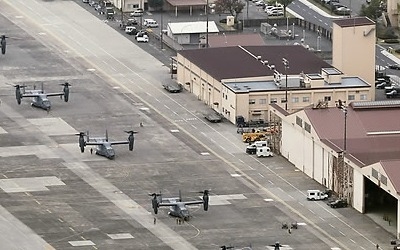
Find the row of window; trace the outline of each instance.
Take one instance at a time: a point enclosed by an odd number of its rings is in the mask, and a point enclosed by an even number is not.
[[[263,105],[267,104],[267,99],[258,99],[258,104]],[[292,97],[292,103],[299,103],[300,101],[300,97]],[[310,97],[302,97],[302,102],[305,103],[309,103],[310,101]],[[367,100],[367,94],[360,94],[360,100]],[[355,95],[348,95],[348,100],[351,101],[355,100]],[[331,96],[325,96],[323,100],[327,102],[331,101]],[[256,104],[256,99],[249,99],[249,104]],[[270,103],[277,103],[277,98],[271,98],[270,101]],[[285,103],[285,98],[281,98],[281,103]]]
[[[311,133],[311,125],[304,121],[304,129],[309,133]],[[296,116],[296,124],[301,127],[303,127],[303,121],[300,117]]]

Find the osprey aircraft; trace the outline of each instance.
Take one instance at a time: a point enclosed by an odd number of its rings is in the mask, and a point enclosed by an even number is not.
[[[50,96],[60,96],[60,98],[64,97],[64,101],[68,103],[69,95],[69,86],[72,86],[67,82],[64,83],[60,85],[64,86],[62,92],[52,93],[47,93],[43,90],[43,86],[42,84],[42,89],[36,89],[35,85],[33,90],[26,90],[27,86],[23,85],[15,85],[16,90],[15,93],[17,101],[19,105],[21,104],[21,100],[25,97],[32,97],[32,100],[31,105],[35,107],[36,107],[49,111],[51,107],[51,103],[49,99],[47,98]]]
[[[128,139],[125,141],[109,141],[108,137],[108,133],[106,129],[106,132],[105,137],[100,137],[90,138],[89,136],[89,132],[85,133],[81,132],[75,135],[79,135],[79,146],[81,150],[81,153],[84,153],[85,147],[85,146],[89,145],[93,145],[96,146],[95,153],[98,155],[103,156],[109,159],[114,159],[115,157],[115,152],[113,148],[112,149],[112,145],[116,145],[127,144],[129,145],[129,150],[133,152],[134,142],[134,134],[138,132],[134,131],[124,131],[129,134]],[[86,136],[86,141],[84,137],[84,136]]]
[[[169,215],[180,218],[188,222],[191,216],[186,206],[189,205],[203,204],[204,211],[208,211],[209,199],[209,190],[205,190],[199,193],[203,193],[203,196],[202,200],[188,201],[182,201],[181,194],[179,191],[179,197],[167,198],[162,198],[162,193],[156,193],[148,194],[153,197],[152,199],[152,207],[156,215],[160,206],[169,206],[170,208]]]

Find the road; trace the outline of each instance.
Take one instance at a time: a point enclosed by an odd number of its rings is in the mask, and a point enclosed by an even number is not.
[[[38,235],[55,249],[73,249],[74,244],[83,249],[103,248],[114,249],[212,249],[225,244],[243,247],[250,244],[256,249],[264,249],[277,240],[293,249],[371,249],[377,242],[382,246],[388,245],[391,236],[369,219],[350,208],[332,210],[323,202],[307,202],[305,198],[306,189],[322,188],[280,157],[260,159],[244,154],[244,146],[231,123],[208,124],[201,115],[208,109],[187,92],[172,96],[161,88],[161,82],[169,80],[168,68],[129,40],[75,3],[69,1],[1,0],[0,11],[6,18],[3,23],[11,22],[7,30],[25,38],[10,48],[6,58],[1,61],[3,73],[0,87],[5,91],[11,87],[7,83],[38,81],[54,82],[68,79],[73,84],[70,103],[63,105],[54,100],[54,109],[48,114],[22,106],[16,106],[12,93],[2,96],[0,125],[9,133],[1,138],[3,145],[1,170],[4,177],[12,180],[17,177],[30,178],[48,176],[53,184],[49,190],[17,192],[2,191],[0,204],[13,215],[2,216],[11,222],[15,220],[28,226],[32,235],[27,241],[37,241]],[[148,193],[160,190],[167,195],[175,195],[180,188],[188,197],[197,198],[190,192],[207,188],[212,190],[210,211],[206,213],[197,208],[191,210],[195,218],[190,222],[178,227],[165,211],[157,216],[157,224],[154,225]],[[74,132],[89,129],[99,134],[109,127],[109,134],[121,138],[119,130],[138,129],[137,144],[132,154],[123,148],[118,148],[116,161],[112,161],[79,152]],[[281,228],[281,222],[299,222],[300,228],[290,234]],[[13,228],[1,235],[3,243],[22,234]],[[52,134],[51,127],[62,129]],[[144,123],[143,129],[138,126],[139,121]],[[13,152],[12,156],[5,157],[7,152]]]

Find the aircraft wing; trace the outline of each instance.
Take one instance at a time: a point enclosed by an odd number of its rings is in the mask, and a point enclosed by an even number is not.
[[[112,145],[118,145],[125,144],[129,144],[129,141],[115,141],[113,142],[108,142]]]
[[[158,203],[158,206],[177,206],[177,203],[168,203],[160,202],[162,203]]]
[[[46,93],[47,96],[63,96],[64,94],[64,92],[60,92],[56,93]]]
[[[24,93],[20,95],[23,97],[38,97],[42,95],[44,94],[42,94],[36,93],[38,94],[34,93]]]
[[[188,205],[192,205],[203,204],[204,203],[203,200],[197,200],[195,201],[186,201],[182,202],[183,204]]]
[[[85,145],[102,145],[105,143],[101,142],[85,142]]]

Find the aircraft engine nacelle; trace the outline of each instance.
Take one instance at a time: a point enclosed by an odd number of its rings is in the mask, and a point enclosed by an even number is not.
[[[16,87],[15,93],[17,102],[20,106],[21,103],[22,96],[21,91],[21,87],[18,85],[14,86]]]
[[[209,201],[209,192],[208,190],[204,190],[203,199],[203,205],[204,211],[208,211]]]
[[[129,150],[132,151],[133,151],[134,143],[134,138],[133,134],[134,133],[130,134],[128,138],[129,144]]]
[[[124,131],[129,134],[128,138],[129,150],[132,151],[133,151],[134,143],[135,137],[134,139],[134,134],[138,132],[134,131],[130,130],[131,131]]]
[[[62,85],[64,86],[63,90],[64,96],[64,101],[67,102],[68,102],[69,98],[69,88],[70,84],[67,82],[66,82]]]
[[[158,213],[159,203],[161,202],[162,198],[161,199],[161,194],[154,193],[150,194],[149,195],[153,197],[152,200],[152,207],[154,211],[155,215],[156,214]]]
[[[157,214],[158,213],[158,209],[159,205],[156,197],[155,196],[152,200],[152,206],[155,214]]]
[[[83,153],[84,153],[85,148],[86,144],[84,137],[85,134],[82,132],[76,135],[79,135],[79,146],[82,154]]]
[[[1,53],[4,55],[6,52],[6,38],[3,34],[3,36],[1,36],[1,42],[0,40],[1,49]]]

